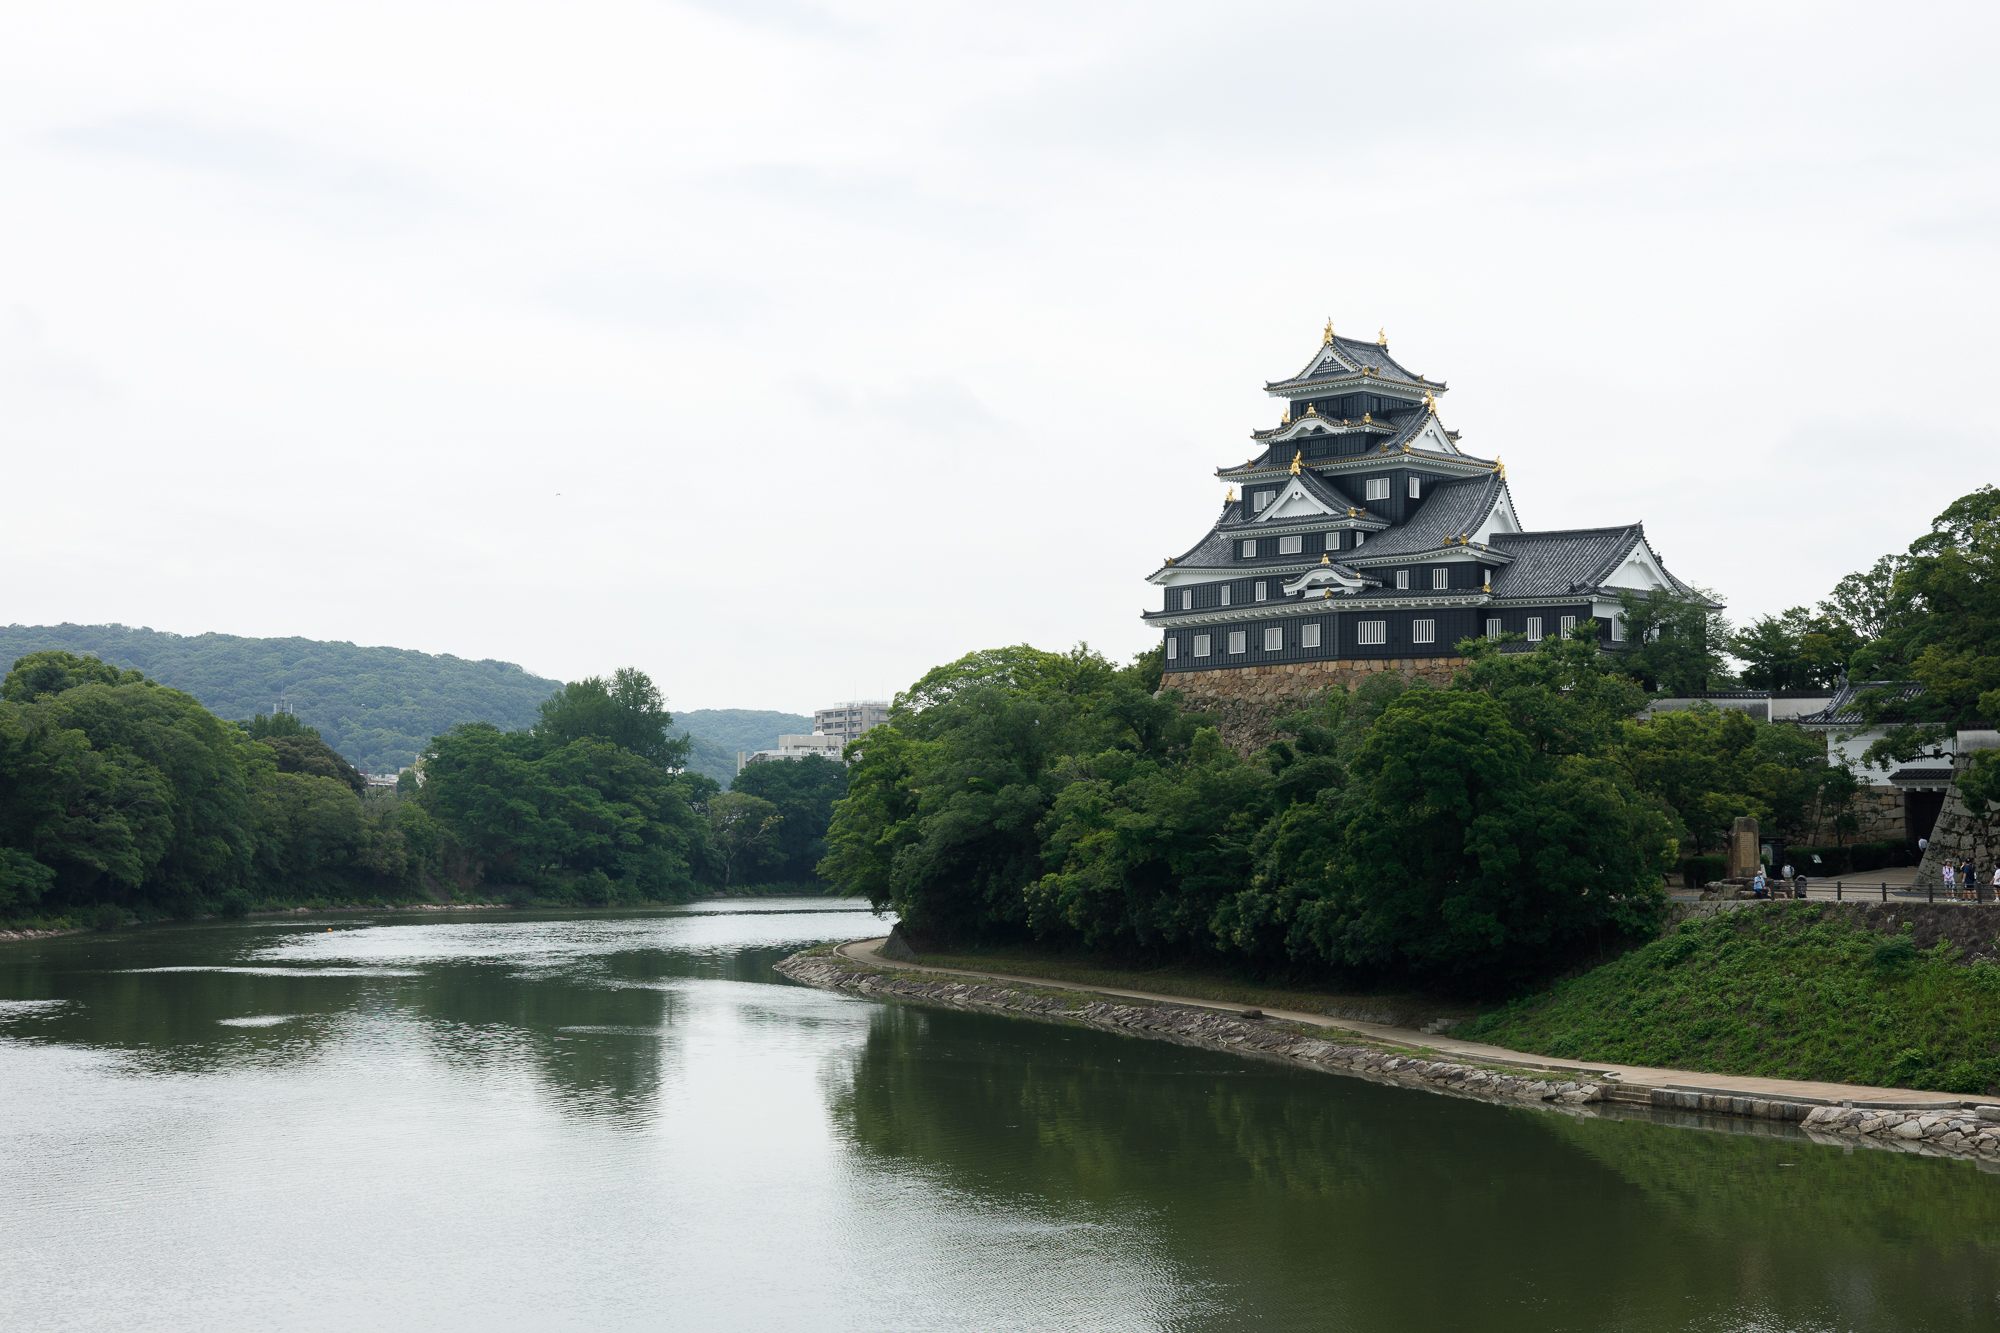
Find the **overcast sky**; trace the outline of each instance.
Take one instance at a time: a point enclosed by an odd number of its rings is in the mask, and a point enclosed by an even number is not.
[[[1996,360],[1996,10],[1993,5],[1201,4],[700,2],[64,3],[0,10],[0,418],[5,462],[0,623],[117,622],[179,632],[296,635],[504,659],[561,679],[637,664],[681,707],[788,708],[892,693],[941,660],[1004,642],[1140,651],[1148,572],[1206,532],[1225,489],[1212,475],[1280,415],[1260,386],[1305,364],[1326,318],[1451,387],[1440,409],[1469,452],[1501,458],[1529,529],[1640,521],[1674,572],[1722,594],[1738,621],[1822,597],[1834,579],[1908,543],[1949,500],[2000,473],[1990,380]]]

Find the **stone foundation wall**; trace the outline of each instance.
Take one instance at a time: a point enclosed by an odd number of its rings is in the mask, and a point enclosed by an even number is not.
[[[1273,724],[1337,685],[1351,689],[1384,672],[1394,672],[1407,680],[1422,678],[1437,687],[1447,685],[1466,659],[1454,656],[1429,658],[1349,659],[1167,673],[1161,689],[1179,691],[1191,709],[1215,715],[1223,741],[1247,757],[1260,751],[1277,737]]]
[[[1941,883],[1941,863],[1947,856],[1957,865],[1970,857],[1975,863],[1977,877],[1990,888],[1996,855],[2000,855],[2000,812],[1990,809],[1985,817],[1975,816],[1968,811],[1960,797],[1955,780],[1947,792],[1942,811],[1929,838],[1928,847],[1919,866],[1916,881],[1919,885]]]
[[[1905,795],[1901,790],[1887,787],[1865,788],[1856,795],[1850,810],[1859,822],[1858,832],[1843,835],[1835,828],[1831,819],[1822,822],[1797,841],[1811,845],[1896,841],[1906,837],[1908,828]]]

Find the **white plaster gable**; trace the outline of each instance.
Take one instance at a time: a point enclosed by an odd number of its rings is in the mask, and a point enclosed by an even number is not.
[[[1312,568],[1298,578],[1280,585],[1282,594],[1287,597],[1301,593],[1310,594],[1332,591],[1351,596],[1367,585],[1365,580],[1340,567],[1328,564]]]
[[[1327,515],[1344,515],[1344,511],[1334,509],[1312,494],[1297,477],[1291,477],[1269,505],[1255,515],[1254,521],[1262,523],[1277,520],[1289,521]]]
[[[1519,532],[1521,527],[1515,514],[1510,495],[1504,487],[1499,492],[1495,504],[1473,533],[1467,535],[1471,542],[1485,543],[1493,534]]]
[[[1455,456],[1462,456],[1460,451],[1450,439],[1434,411],[1421,431],[1409,444],[1409,448]]]
[[[1614,573],[1604,580],[1604,586],[1630,589],[1641,592],[1672,587],[1663,568],[1644,541],[1640,539]]]

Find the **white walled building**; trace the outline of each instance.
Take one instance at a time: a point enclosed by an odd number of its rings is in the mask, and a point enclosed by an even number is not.
[[[854,740],[872,727],[886,723],[889,715],[890,702],[881,700],[859,700],[840,703],[829,708],[816,710],[814,717],[815,733],[839,737],[843,743]]]

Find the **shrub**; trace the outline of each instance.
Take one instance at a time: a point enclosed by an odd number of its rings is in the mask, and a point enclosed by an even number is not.
[[[124,911],[113,904],[103,904],[97,910],[93,918],[94,929],[100,932],[112,932],[124,923]]]
[[[1687,857],[1682,860],[1681,869],[1684,885],[1691,889],[1700,889],[1709,882],[1720,879],[1726,870],[1727,862],[1724,856],[1701,855]]]
[[[1904,970],[1913,964],[1918,953],[1914,940],[1908,935],[1898,935],[1881,940],[1871,950],[1871,962],[1878,971],[1893,972]]]
[[[237,920],[247,918],[251,909],[253,901],[248,891],[241,888],[237,888],[224,895],[219,907],[220,915],[226,919]]]

